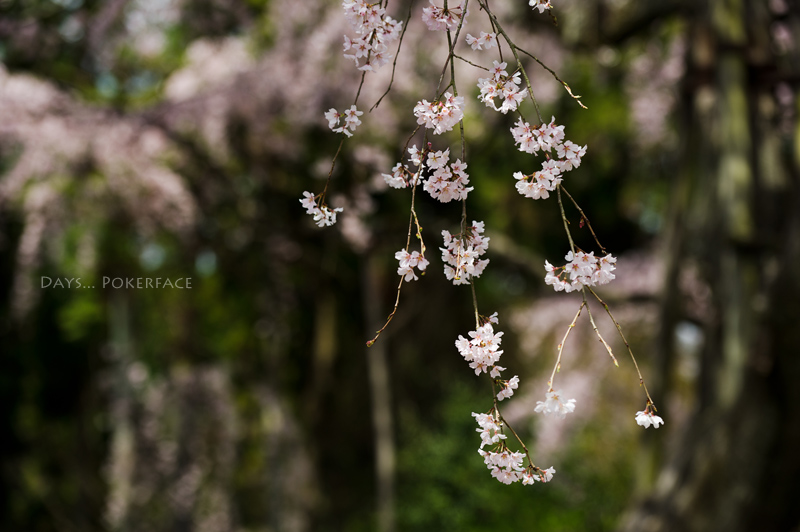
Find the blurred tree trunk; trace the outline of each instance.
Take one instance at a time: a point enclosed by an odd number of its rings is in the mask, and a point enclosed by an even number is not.
[[[711,290],[708,311],[701,317],[705,341],[697,387],[697,407],[682,440],[665,454],[669,457],[651,489],[624,520],[624,531],[791,531],[800,527],[800,452],[800,329],[795,322],[800,313],[800,195],[796,106],[791,120],[782,113],[774,95],[785,78],[792,82],[793,58],[776,56],[770,35],[772,19],[768,3],[760,0],[710,0],[699,7],[690,23],[688,66],[683,98],[684,162],[674,188],[672,229],[668,248],[673,254],[664,297],[662,360],[671,361],[669,339],[680,316],[679,271],[694,261]],[[790,3],[780,15],[788,25],[796,24],[796,6]]]

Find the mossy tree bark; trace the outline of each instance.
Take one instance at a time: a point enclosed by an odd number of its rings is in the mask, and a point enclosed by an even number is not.
[[[769,31],[777,15],[783,24],[796,25],[798,6],[790,4],[781,12],[770,12],[767,2],[756,0],[708,0],[691,18],[687,76],[683,94],[684,164],[675,181],[669,251],[675,254],[669,262],[662,326],[662,370],[668,374],[673,358],[671,336],[678,320],[685,318],[679,283],[681,269],[696,263],[710,290],[709,311],[700,319],[705,339],[697,382],[697,408],[679,445],[666,451],[667,460],[649,491],[626,518],[621,530],[643,532],[668,531],[790,531],[800,526],[800,453],[800,328],[794,323],[800,312],[800,177],[798,173],[798,139],[796,113],[790,121],[775,98],[783,83],[792,82],[792,53],[777,56]]]

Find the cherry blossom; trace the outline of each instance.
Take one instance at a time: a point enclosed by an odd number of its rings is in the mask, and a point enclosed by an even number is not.
[[[581,158],[585,155],[587,147],[585,146],[581,147],[568,140],[563,144],[555,146],[560,159],[562,171],[568,171],[580,166]]]
[[[480,427],[481,428],[475,430],[480,433],[482,442],[479,449],[482,449],[486,445],[496,444],[507,437],[502,432],[502,424],[489,414],[482,414],[472,413]]]
[[[555,124],[555,119],[553,116],[550,124],[543,124],[538,127],[532,127],[529,122],[524,122],[520,117],[514,127],[510,129],[515,143],[519,145],[519,150],[529,153],[535,154],[541,149],[548,152],[557,147],[564,141],[564,126]]]
[[[534,199],[548,199],[549,193],[555,191],[557,186],[562,182],[561,173],[561,168],[555,160],[547,160],[542,166],[541,170],[528,175],[516,171],[512,176],[517,180],[516,187],[517,191],[524,196]]]
[[[357,36],[352,39],[345,35],[343,50],[352,53],[343,55],[354,61],[359,70],[368,71],[375,71],[388,62],[392,56],[388,51],[388,45],[397,40],[401,34],[402,23],[394,20],[385,14],[385,9],[381,7],[379,3],[370,4],[363,0],[345,0],[342,5],[345,13],[345,17],[353,28]]]
[[[507,64],[503,62],[494,61],[494,65],[490,72],[492,76],[488,78],[479,78],[477,86],[480,90],[479,100],[483,102],[489,107],[504,114],[511,110],[516,110],[518,105],[522,102],[527,94],[527,88],[520,90],[519,86],[521,81],[519,72],[514,72],[510,77],[505,70]],[[499,108],[496,106],[495,97],[503,101]]]
[[[488,250],[488,243],[490,239],[482,236],[484,229],[484,222],[473,221],[473,225],[466,228],[466,234],[452,235],[446,230],[442,231],[445,247],[440,249],[442,253],[442,260],[445,264],[444,271],[448,280],[452,280],[454,285],[469,284],[471,277],[480,277],[488,263],[489,259],[477,260]]]
[[[560,419],[564,419],[567,413],[572,413],[575,409],[575,399],[570,399],[565,402],[562,399],[561,391],[551,391],[546,394],[546,402],[537,401],[537,406],[533,409],[538,413],[542,413],[545,415],[553,414]]]
[[[358,111],[354,104],[350,108],[340,112],[333,108],[323,114],[328,121],[329,128],[336,133],[343,133],[348,137],[352,137],[352,133],[361,122],[361,121],[358,117],[364,114],[362,111]],[[343,117],[343,125],[339,126],[340,121]]]
[[[470,368],[474,370],[476,375],[487,372],[494,368],[503,352],[499,348],[503,332],[495,333],[491,323],[488,323],[468,333],[471,339],[467,339],[460,335],[456,341],[455,345],[459,352],[469,364]],[[514,384],[515,388],[518,383],[518,377]]]
[[[551,5],[550,0],[529,0],[529,5],[533,7],[534,9],[538,9],[540,13],[544,13],[545,10],[552,9],[553,6]]]
[[[425,23],[430,31],[445,31],[455,29],[464,17],[469,13],[464,13],[464,4],[462,3],[455,7],[449,7],[446,9],[436,6],[432,0],[430,0],[430,6],[423,8],[422,19]]]
[[[466,36],[466,42],[471,46],[473,50],[478,50],[489,49],[492,47],[497,45],[497,41],[496,32],[488,33],[481,31],[480,36],[477,38],[468,33]]]
[[[636,414],[636,420],[637,424],[646,428],[652,426],[657,429],[659,426],[659,424],[664,424],[663,419],[649,411],[649,407],[642,411],[638,411]]]
[[[385,181],[390,187],[399,189],[408,187],[410,185],[415,185],[420,183],[420,172],[411,172],[408,166],[398,162],[392,169],[392,174],[381,174]]]
[[[464,98],[455,96],[446,91],[441,100],[429,102],[423,99],[414,107],[414,114],[417,119],[417,123],[424,125],[429,129],[433,129],[433,134],[439,134],[451,130],[463,117]]]
[[[597,259],[593,252],[587,253],[580,251],[574,254],[570,250],[564,258],[569,262],[561,267],[555,267],[545,260],[545,268],[546,272],[545,283],[552,286],[557,291],[571,292],[580,290],[585,286],[605,285],[615,278],[614,270],[617,259],[609,254]]]
[[[409,254],[406,249],[396,252],[395,257],[399,262],[399,266],[397,271],[398,275],[403,276],[405,281],[417,280],[418,278],[414,272],[414,268],[416,268],[421,272],[425,270],[429,263],[419,252],[415,251]]]
[[[333,226],[336,222],[336,217],[337,213],[342,212],[343,208],[336,208],[332,210],[326,205],[319,207],[316,202],[316,197],[310,192],[306,191],[303,192],[304,198],[300,199],[301,204],[306,210],[308,214],[312,215],[314,220],[319,227],[328,226]]]
[[[427,166],[434,171],[424,183],[424,190],[430,194],[433,198],[445,203],[456,199],[461,200],[466,199],[467,195],[474,188],[465,186],[469,183],[469,177],[465,170],[467,165],[458,158],[455,163],[449,164],[449,148],[444,151],[428,152]]]
[[[514,394],[513,390],[517,389],[519,384],[519,377],[515,375],[512,379],[505,381],[500,381],[503,387],[501,391],[497,395],[497,400],[501,401],[512,396]]]

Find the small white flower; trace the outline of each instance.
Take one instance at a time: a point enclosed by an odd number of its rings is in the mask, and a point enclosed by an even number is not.
[[[555,467],[551,467],[547,469],[542,471],[543,478],[541,478],[542,483],[543,482],[547,482],[551,481],[556,471],[554,468]]]
[[[300,199],[301,204],[306,210],[308,215],[312,215],[315,222],[319,227],[326,226],[333,226],[336,222],[336,217],[337,213],[342,212],[343,208],[336,208],[332,210],[326,205],[319,207],[316,202],[315,196],[310,192],[306,191],[303,193],[304,198]]]
[[[409,253],[404,249],[396,252],[395,257],[399,262],[397,273],[403,277],[406,282],[413,280],[417,280],[418,278],[414,272],[414,267],[421,271],[424,271],[429,263],[419,252]]]
[[[546,402],[538,401],[534,410],[538,413],[542,413],[546,415],[553,414],[561,419],[564,419],[567,413],[574,412],[576,400],[574,399],[570,399],[565,402],[562,401],[561,395],[561,391],[551,391],[546,394]]]
[[[548,9],[552,9],[552,4],[551,6],[550,0],[529,0],[529,5],[535,9],[539,9],[539,13],[544,13],[544,11]]]
[[[636,420],[637,424],[646,428],[650,427],[651,425],[655,428],[659,428],[659,424],[665,424],[662,418],[650,412],[648,408],[644,411],[637,412],[636,416]]]

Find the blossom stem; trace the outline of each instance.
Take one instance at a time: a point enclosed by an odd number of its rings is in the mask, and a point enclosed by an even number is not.
[[[581,215],[582,219],[586,224],[590,231],[595,241],[603,253],[607,253],[606,249],[601,244],[592,227],[588,217],[587,217],[582,209],[579,205],[569,193],[563,185],[560,185],[561,190],[562,190],[572,202]]]
[[[643,388],[648,401],[648,405],[652,405],[655,409],[654,403],[651,398],[648,391],[639,367],[631,348],[622,331],[621,327],[611,312],[609,306],[591,289],[593,288],[587,286],[586,288],[591,292],[598,301],[603,306],[616,327],[620,336],[624,343],[631,357],[639,378],[640,384]]]
[[[500,62],[504,62],[502,50],[502,48],[498,40],[498,51],[500,59]],[[490,23],[495,33],[495,34],[499,32],[498,31],[494,20],[490,15]],[[485,8],[488,14],[488,6],[489,0],[483,0],[486,6]]]
[[[574,94],[568,84],[559,77],[555,71],[550,68],[535,56],[528,52],[520,48],[516,47],[516,49],[535,60],[535,61],[552,75],[561,84],[572,98],[576,100],[579,105],[584,109],[588,109],[580,100],[581,96]]]
[[[471,65],[472,66],[486,71],[490,71],[490,69],[472,62],[467,59],[456,54],[453,54],[453,57]]]
[[[528,449],[522,440],[510,424],[509,424],[498,410],[498,416],[503,425],[509,429],[513,435],[517,440],[524,451],[529,464],[533,469],[538,469],[532,461],[529,450]]]
[[[558,202],[562,219],[569,242],[570,249],[574,255],[575,251],[575,247],[574,243],[569,227],[569,223],[566,216],[561,196],[562,187],[560,183],[557,188],[557,194]]]
[[[475,282],[474,277],[470,277],[470,284],[472,296],[474,310],[476,323],[476,329],[480,327],[480,323],[478,310],[478,306],[475,287]]]
[[[412,186],[412,194],[408,232],[407,236],[406,249],[410,248],[411,235],[413,226],[416,225],[417,230],[416,235],[420,241],[421,249],[421,254],[423,257],[426,249],[422,237],[422,228],[418,220],[415,208],[416,180]],[[397,290],[396,299],[394,306],[385,323],[376,333],[374,337],[365,344],[370,347],[375,343],[380,335],[387,327],[393,318],[397,311],[399,304],[402,287],[405,279],[401,275]]]
[[[356,105],[360,96],[361,91],[363,86],[366,74],[366,70],[362,73],[361,78],[355,99],[353,105]]]
[[[404,25],[400,35],[398,45],[393,62],[391,80],[386,90],[369,110],[371,112],[378,107],[381,102],[389,93],[392,87],[395,76],[397,62],[400,52],[400,50],[405,33],[408,27],[408,23],[411,18],[411,10],[413,3],[409,3],[409,7],[408,14],[404,23]]]
[[[499,31],[506,41],[510,48],[525,81],[530,96],[535,108],[540,124],[544,123],[539,107],[533,92],[532,85],[524,68],[518,53],[518,48],[510,38],[500,24],[496,16],[491,11],[485,1],[478,0],[481,5],[489,16],[493,23],[493,26]],[[498,50],[500,47],[498,44]]]
[[[325,186],[320,196],[320,204],[324,206],[324,201],[327,190],[332,177],[333,172],[335,167],[336,161],[340,153],[344,143],[345,138],[342,138],[335,154],[332,161],[328,176],[326,181]]]
[[[616,367],[619,367],[618,361],[614,355],[610,346],[604,339],[601,334],[594,320],[591,312],[590,307],[586,301],[585,290],[582,290],[584,300],[584,304],[586,304],[588,315],[592,326],[600,341],[606,349],[609,355],[614,363]]]
[[[553,382],[557,371],[559,370],[564,346],[571,331],[574,328],[583,308],[586,304],[585,299],[581,304],[574,318],[568,328],[561,343],[558,346],[558,351],[556,363],[551,374],[550,380],[548,382],[549,392],[553,392]]]

